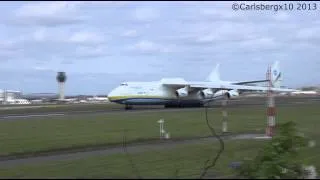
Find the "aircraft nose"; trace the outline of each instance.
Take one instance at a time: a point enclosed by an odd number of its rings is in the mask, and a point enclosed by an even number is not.
[[[113,102],[115,99],[115,94],[114,90],[112,91],[108,94],[108,97],[109,101]]]

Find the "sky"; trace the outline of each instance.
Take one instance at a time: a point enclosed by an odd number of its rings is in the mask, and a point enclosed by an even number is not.
[[[67,76],[65,91],[66,95],[89,94],[107,94],[114,88],[124,81],[156,81],[166,77],[181,77],[187,80],[205,80],[216,64],[220,62],[220,76],[222,80],[235,81],[263,79],[268,66],[275,61],[279,61],[283,75],[283,85],[290,87],[297,87],[307,85],[320,85],[320,59],[318,55],[320,51],[320,2],[316,11],[282,10],[277,11],[271,10],[258,11],[252,10],[232,10],[232,4],[241,2],[163,2],[137,2],[97,1],[43,2],[39,1],[29,2],[3,2],[0,8],[1,13],[0,20],[0,89],[20,90],[24,93],[56,93],[58,89],[56,77],[58,71],[65,71]],[[282,4],[290,2],[270,2],[262,2],[262,4]],[[248,5],[260,2],[242,2]]]

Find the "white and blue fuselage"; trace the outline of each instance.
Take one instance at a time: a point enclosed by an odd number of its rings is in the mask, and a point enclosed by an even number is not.
[[[186,97],[178,97],[176,90],[163,85],[160,81],[154,81],[152,82],[133,82],[121,83],[121,85],[111,91],[108,95],[109,101],[121,104],[130,105],[165,105],[170,106],[170,105],[174,106],[179,105],[193,105],[198,106],[203,104],[204,97],[197,91],[190,91]],[[218,98],[223,97],[222,91],[215,93],[213,98]]]
[[[191,105],[202,106],[205,101],[226,98],[233,98],[239,96],[239,93],[246,91],[265,91],[269,88],[262,86],[256,86],[251,84],[263,82],[270,82],[273,88],[273,91],[279,91],[290,92],[294,90],[290,89],[283,89],[279,88],[282,80],[281,72],[279,66],[279,62],[276,61],[268,70],[270,76],[268,79],[264,79],[251,81],[237,81],[239,82],[221,81],[219,73],[219,64],[216,66],[205,81],[194,82],[188,82],[181,78],[164,78],[159,81],[143,82],[127,82],[121,83],[121,85],[111,91],[108,95],[108,99],[112,102],[128,105],[155,105],[176,106]]]

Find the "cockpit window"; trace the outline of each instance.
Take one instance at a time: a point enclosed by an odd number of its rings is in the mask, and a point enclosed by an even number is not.
[[[126,83],[121,83],[121,86],[128,86],[128,84]]]

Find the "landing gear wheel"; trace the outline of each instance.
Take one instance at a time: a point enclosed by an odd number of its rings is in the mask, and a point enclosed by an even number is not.
[[[131,110],[133,107],[129,105],[125,105],[125,110]]]
[[[164,107],[167,108],[180,108],[181,107],[180,104],[165,104]]]
[[[168,104],[166,104],[165,103],[164,108],[172,108],[172,105]]]

